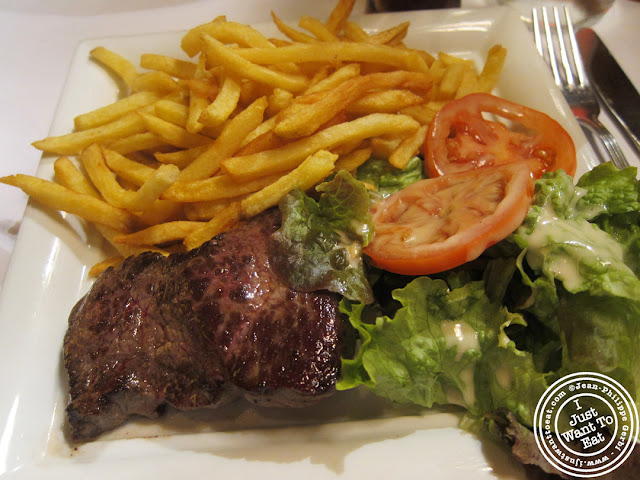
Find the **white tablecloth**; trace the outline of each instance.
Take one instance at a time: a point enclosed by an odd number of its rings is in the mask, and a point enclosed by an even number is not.
[[[296,19],[305,14],[325,18],[335,2],[329,1],[269,0],[35,0],[8,0],[0,4],[0,70],[0,176],[18,173],[34,174],[41,155],[30,143],[47,135],[75,48],[80,41],[89,38],[186,29],[222,14],[241,22],[271,22],[270,10],[287,19]],[[636,51],[640,43],[640,3],[629,0],[616,0],[613,6],[594,27],[614,54],[635,85],[640,89],[640,59]],[[18,189],[0,185],[0,289],[9,265],[10,258],[26,203],[26,197]],[[476,8],[495,3],[493,0],[463,0],[462,6]],[[355,12],[364,13],[366,0],[359,0]],[[623,145],[628,155],[633,154]]]

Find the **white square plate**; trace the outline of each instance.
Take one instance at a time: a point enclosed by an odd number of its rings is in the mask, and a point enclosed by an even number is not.
[[[408,478],[523,478],[523,471],[504,450],[456,428],[458,416],[441,412],[389,414],[387,410],[362,392],[339,393],[324,404],[310,409],[261,411],[233,407],[204,415],[207,419],[177,415],[158,422],[133,422],[89,444],[72,449],[64,435],[67,388],[61,352],[69,311],[92,284],[86,275],[88,267],[104,256],[104,244],[93,230],[77,219],[29,203],[3,289],[0,293],[0,349],[3,361],[0,368],[3,387],[0,393],[0,474],[5,478],[101,479],[201,477],[206,476],[246,478],[253,474],[262,478],[348,479]],[[369,15],[356,20],[368,29],[383,29],[409,19],[412,23],[406,44],[435,53],[443,51],[470,58],[481,65],[490,46],[500,43],[509,51],[497,91],[501,96],[543,111],[560,121],[574,138],[579,156],[578,175],[587,170],[593,159],[578,125],[534,47],[529,34],[515,12],[507,8],[430,11]],[[50,134],[55,135],[71,132],[74,116],[116,100],[119,92],[112,78],[88,58],[91,49],[101,44],[136,62],[144,52],[180,55],[181,31],[149,35],[99,39],[81,43],[75,55]],[[37,175],[51,179],[53,157],[44,156]],[[270,24],[257,28],[269,36],[278,34]]]

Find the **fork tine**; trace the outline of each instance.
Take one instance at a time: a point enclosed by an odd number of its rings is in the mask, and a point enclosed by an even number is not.
[[[540,55],[544,57],[544,53],[543,49],[539,23],[538,9],[534,7],[532,10],[532,21],[534,37],[535,44],[538,51]]]
[[[559,47],[560,51],[561,63],[564,68],[566,83],[571,86],[575,85],[574,76],[572,70],[572,66],[568,56],[565,41],[565,37],[562,29],[562,25],[559,14],[559,10],[555,5],[553,8],[554,22],[555,20]],[[568,25],[570,20],[568,9],[565,6],[565,18]],[[574,49],[571,52],[573,59],[573,63],[577,64],[577,60]]]
[[[547,10],[546,6],[542,6],[542,12],[544,31],[546,39],[548,55],[549,55],[549,61],[552,71],[556,85],[562,86],[562,78],[560,75],[557,62],[555,51],[554,43],[551,34],[551,28],[550,24]]]
[[[573,53],[575,66],[578,79],[579,85],[583,86],[587,83],[586,80],[586,72],[580,55],[574,28],[569,9],[565,6],[565,12],[568,34],[571,49]]]

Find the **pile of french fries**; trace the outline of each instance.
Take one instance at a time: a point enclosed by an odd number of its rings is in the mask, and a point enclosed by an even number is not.
[[[114,52],[99,46],[90,56],[120,77],[128,90],[127,95],[114,103],[76,117],[74,132],[33,142],[37,149],[60,156],[54,163],[55,182],[24,175],[5,176],[0,182],[19,187],[38,202],[76,215],[94,224],[120,254],[93,267],[92,275],[130,255],[150,250],[166,253],[193,249],[220,233],[274,206],[295,186],[307,191],[337,170],[353,171],[372,155],[383,157],[400,169],[421,150],[428,123],[446,102],[473,92],[491,92],[497,83],[507,51],[499,45],[490,49],[481,70],[471,61],[440,52],[434,56],[403,44],[410,23],[371,33],[349,19],[355,0],[339,0],[326,22],[302,16],[296,29],[272,13],[273,21],[285,39],[269,39],[253,28],[221,17],[187,31],[181,41],[184,59],[151,53],[141,55],[139,67]]]

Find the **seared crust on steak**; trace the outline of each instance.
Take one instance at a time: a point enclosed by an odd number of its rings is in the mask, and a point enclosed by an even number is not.
[[[291,290],[278,280],[269,265],[270,237],[279,226],[279,212],[271,211],[232,231],[222,234],[195,250],[167,257],[151,252],[128,258],[119,268],[106,270],[96,281],[90,291],[72,310],[64,343],[64,359],[69,378],[71,400],[67,408],[72,440],[88,440],[122,423],[131,415],[156,416],[159,409],[168,404],[183,410],[215,405],[240,393],[255,403],[293,406],[306,404],[333,391],[339,372],[345,326],[338,313],[339,296],[326,292],[303,293]]]

